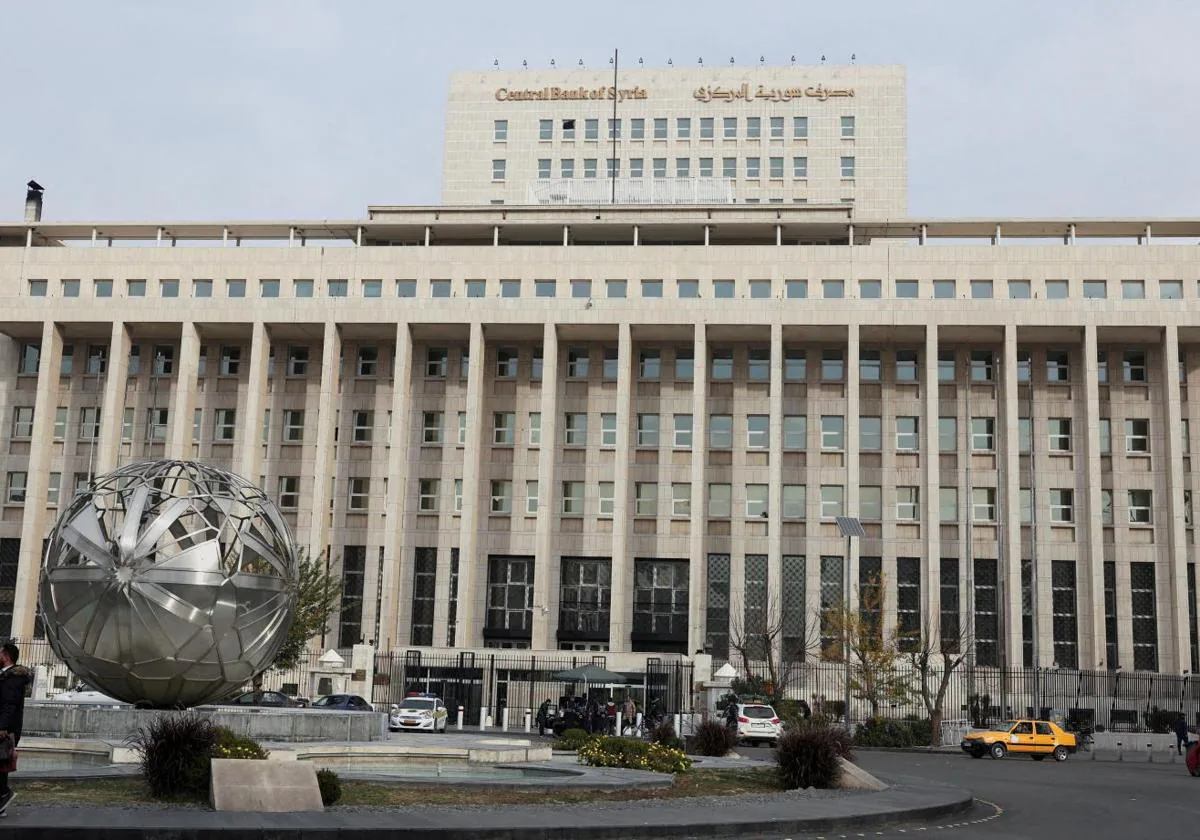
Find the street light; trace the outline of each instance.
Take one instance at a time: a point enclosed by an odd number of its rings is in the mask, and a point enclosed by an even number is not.
[[[863,538],[867,535],[858,517],[839,516],[835,518],[840,535],[846,538],[846,550],[843,566],[843,591],[842,650],[844,662],[844,719],[848,732],[850,728],[850,670],[849,647],[849,619],[851,606],[850,599],[850,557],[853,537]]]

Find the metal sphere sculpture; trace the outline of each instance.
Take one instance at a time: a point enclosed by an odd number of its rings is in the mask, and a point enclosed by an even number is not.
[[[74,673],[117,700],[157,708],[184,708],[221,699],[268,668],[290,628],[297,595],[298,561],[293,535],[273,502],[257,487],[236,475],[195,461],[154,460],[132,463],[99,477],[64,509],[52,531],[45,554],[40,594],[47,634],[55,652]]]

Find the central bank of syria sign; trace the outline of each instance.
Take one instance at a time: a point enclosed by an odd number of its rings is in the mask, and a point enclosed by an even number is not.
[[[495,100],[503,102],[538,101],[563,101],[616,100],[620,102],[628,100],[644,100],[648,98],[647,90],[639,86],[628,88],[618,88],[614,86],[603,86],[591,88],[582,86],[569,88],[554,86],[532,89],[516,89],[501,87],[494,92]]]

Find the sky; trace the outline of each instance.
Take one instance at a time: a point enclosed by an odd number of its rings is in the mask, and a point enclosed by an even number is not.
[[[707,62],[817,63],[824,54],[830,63],[904,64],[908,74],[910,215],[927,217],[1200,216],[1200,50],[1200,4],[1191,0],[902,0],[772,0],[609,0],[605,3],[382,0],[104,0],[0,0],[0,47],[6,81],[0,126],[0,219],[21,219],[25,182],[33,177],[46,187],[45,220],[347,219],[364,217],[367,205],[439,203],[444,105],[449,73],[463,69],[576,63],[605,67],[614,47],[653,66]]]

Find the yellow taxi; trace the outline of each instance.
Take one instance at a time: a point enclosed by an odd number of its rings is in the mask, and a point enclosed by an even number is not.
[[[1003,758],[1009,753],[1027,755],[1039,761],[1050,755],[1057,761],[1065,761],[1077,748],[1076,735],[1065,731],[1053,722],[1036,720],[1016,720],[1002,723],[991,729],[973,730],[964,736],[960,748],[975,759],[989,754],[995,759]]]

